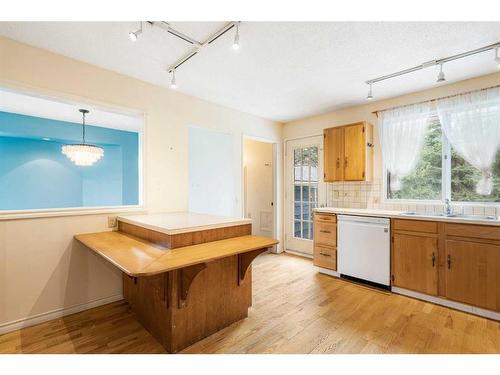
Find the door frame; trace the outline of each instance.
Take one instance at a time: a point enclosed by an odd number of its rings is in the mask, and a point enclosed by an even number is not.
[[[283,167],[283,207],[282,211],[283,223],[283,231],[282,235],[283,241],[283,250],[292,254],[298,255],[304,257],[313,257],[304,253],[296,252],[287,249],[287,233],[290,229],[287,222],[288,218],[287,216],[287,212],[289,208],[289,203],[287,194],[288,186],[287,152],[287,142],[303,139],[315,137],[324,137],[324,133],[323,132],[319,133],[316,133],[293,137],[283,138],[282,144],[283,152],[282,169]],[[319,175],[320,182],[325,183],[325,205],[328,201],[327,199],[328,191],[327,184]],[[322,143],[321,149],[323,153],[324,147]]]
[[[245,151],[244,144],[246,139],[272,144],[272,151],[273,155],[272,160],[272,180],[273,185],[272,189],[273,209],[273,228],[272,235],[275,239],[279,237],[278,234],[279,232],[278,227],[279,223],[278,218],[278,213],[281,208],[278,199],[278,147],[278,142],[276,139],[263,137],[242,133],[241,144],[241,198],[241,206],[242,218],[245,214],[245,204],[246,200],[245,183],[244,156]],[[280,251],[278,245],[274,245],[271,251],[278,254]],[[284,249],[283,245],[282,249]]]

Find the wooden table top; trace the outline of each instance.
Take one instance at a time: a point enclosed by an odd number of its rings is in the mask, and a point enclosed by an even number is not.
[[[168,249],[120,232],[111,231],[76,235],[75,238],[84,245],[100,255],[127,274],[134,277],[149,276],[182,268],[196,264],[209,262],[218,259],[263,248],[268,248],[278,243],[278,241],[268,237],[249,235],[215,241],[173,249]]]

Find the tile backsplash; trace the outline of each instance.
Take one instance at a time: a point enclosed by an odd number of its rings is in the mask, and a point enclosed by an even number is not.
[[[381,180],[376,179],[371,182],[341,182],[327,183],[327,206],[343,208],[374,208],[401,211],[413,211],[425,213],[439,213],[444,211],[444,204],[430,204],[420,203],[416,204],[382,203],[382,185]],[[453,204],[453,210],[457,213],[481,215],[496,215],[500,216],[500,206],[496,206],[489,204],[461,205],[457,204]]]

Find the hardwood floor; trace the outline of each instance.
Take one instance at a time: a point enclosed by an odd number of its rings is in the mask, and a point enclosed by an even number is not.
[[[293,256],[265,254],[254,260],[254,301],[248,317],[185,349],[183,353],[500,353],[500,323],[490,320],[395,294],[387,294],[317,273],[309,260]],[[164,353],[163,349],[136,320],[126,303],[121,301],[0,336],[0,353]]]

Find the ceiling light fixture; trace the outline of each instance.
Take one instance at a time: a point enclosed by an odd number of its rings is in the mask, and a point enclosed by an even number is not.
[[[372,84],[370,81],[369,85],[369,89],[368,94],[366,99],[368,100],[372,100],[373,99],[372,88]]]
[[[436,82],[442,82],[446,81],[445,75],[443,71],[443,65],[441,62],[440,67],[440,71],[437,78]]]
[[[143,24],[141,20],[140,23],[140,27],[138,30],[131,32],[129,32],[129,37],[132,42],[138,41],[137,40],[140,34],[142,34],[143,30]]]
[[[369,85],[375,83],[393,78],[412,73],[433,66],[440,65],[440,72],[438,76],[437,82],[444,82],[446,79],[443,71],[442,70],[442,65],[449,62],[467,57],[481,53],[491,50],[495,50],[495,61],[500,69],[500,56],[498,56],[498,52],[500,48],[500,40],[499,42],[475,49],[471,50],[458,54],[435,60],[428,61],[416,66],[402,70],[389,74],[375,78],[365,81],[365,83]]]
[[[82,144],[67,144],[62,146],[62,153],[68,157],[75,165],[80,166],[91,166],[96,162],[103,157],[104,153],[103,148],[98,146],[86,143],[85,136],[86,135],[85,130],[86,125],[85,122],[85,115],[90,112],[85,109],[78,109],[82,114]]]
[[[175,68],[172,71],[172,77],[171,81],[170,88],[175,90],[177,87],[176,83]]]
[[[235,23],[236,31],[232,47],[235,51],[239,50],[239,23]]]

